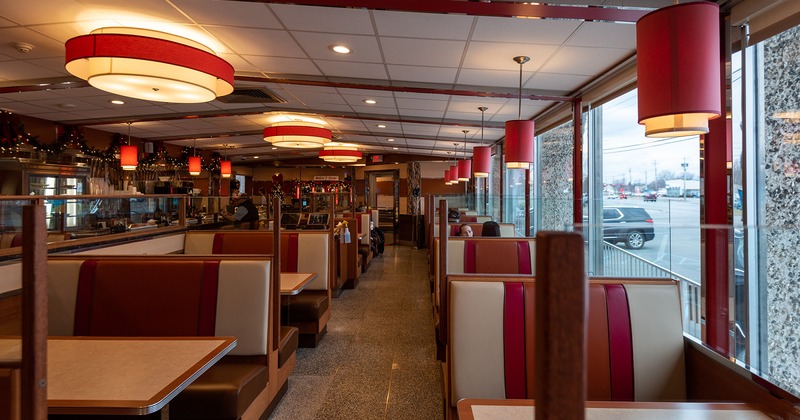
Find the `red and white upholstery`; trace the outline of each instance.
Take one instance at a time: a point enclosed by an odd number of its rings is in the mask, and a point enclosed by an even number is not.
[[[683,338],[678,285],[672,280],[592,280],[589,287],[588,342],[588,399],[618,401],[684,401],[686,396]],[[448,335],[446,369],[449,382],[448,404],[453,407],[461,398],[498,398],[503,399],[534,398],[534,323],[535,279],[530,276],[464,276],[449,277],[447,331]]]

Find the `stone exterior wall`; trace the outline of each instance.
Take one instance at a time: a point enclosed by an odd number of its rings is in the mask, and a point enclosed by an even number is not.
[[[792,112],[797,113],[800,108],[800,73],[797,68],[800,63],[800,30],[796,27],[764,42],[764,112],[761,120],[766,128],[763,143],[765,154],[764,171],[766,211],[763,224],[768,227],[765,231],[766,244],[767,344],[768,357],[767,374],[778,385],[800,396],[800,309],[800,261],[797,257],[797,251],[800,247],[800,230],[796,228],[800,217],[800,121],[796,116],[787,119],[779,113]]]
[[[570,121],[543,134],[540,138],[539,148],[541,173],[535,181],[541,183],[541,195],[534,198],[535,212],[541,212],[541,230],[564,230],[572,224],[573,216],[572,200],[573,190],[572,182],[573,154],[573,123]]]

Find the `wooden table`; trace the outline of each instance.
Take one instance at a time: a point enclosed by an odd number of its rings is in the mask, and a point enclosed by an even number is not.
[[[280,285],[281,295],[296,295],[301,291],[312,281],[317,277],[318,273],[292,273],[284,272],[280,274]]]
[[[109,415],[144,415],[162,410],[162,418],[168,418],[168,402],[233,348],[236,344],[235,337],[167,337],[145,338],[93,337],[49,337],[47,342],[48,410],[48,414]],[[21,351],[20,339],[1,339],[0,344],[0,365],[9,365],[20,358]]]
[[[749,404],[739,403],[698,403],[666,402],[617,402],[591,401],[586,403],[586,418],[597,420],[631,420],[635,419],[662,420],[734,419],[739,420],[762,419],[771,418]],[[530,420],[534,418],[534,400],[506,400],[472,399],[468,398],[460,400],[457,404],[459,420],[493,420],[497,419],[512,420]]]

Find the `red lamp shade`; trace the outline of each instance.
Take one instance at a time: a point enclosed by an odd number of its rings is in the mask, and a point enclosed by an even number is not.
[[[357,149],[358,145],[347,143],[332,142],[324,145],[324,150],[320,151],[318,155],[320,158],[327,162],[346,163],[351,163],[356,162],[362,158],[362,152]]]
[[[458,180],[466,182],[470,180],[472,173],[472,161],[469,159],[460,159],[457,164],[458,170]]]
[[[232,174],[232,162],[227,160],[224,160],[220,162],[220,173],[222,178],[230,178]]]
[[[534,161],[534,120],[510,120],[505,122],[505,153],[506,167],[510,169],[527,169]]]
[[[176,103],[191,103],[206,102],[233,92],[234,68],[214,53],[210,48],[193,40],[159,31],[126,27],[109,27],[93,30],[91,34],[74,37],[65,43],[66,71],[85,80],[98,89],[138,99]]]
[[[198,156],[190,156],[188,159],[188,164],[189,174],[192,176],[196,176],[200,175],[201,171],[201,158]]]
[[[450,166],[450,180],[451,184],[458,184],[459,180],[458,175],[458,168],[457,164],[455,165]]]
[[[331,141],[332,135],[331,131],[319,124],[301,121],[282,121],[264,129],[263,136],[264,140],[272,143],[272,146],[292,148],[315,148],[320,147]]]
[[[128,145],[120,146],[120,163],[123,170],[136,170],[138,163],[138,150],[137,146]]]
[[[444,172],[444,180],[446,185],[452,185],[451,181],[450,180],[450,170],[448,169],[447,168]]]
[[[477,178],[483,178],[488,177],[491,171],[491,146],[478,146],[473,148],[472,170],[473,176]]]
[[[708,133],[708,119],[718,118],[721,113],[720,32],[719,5],[711,2],[694,2],[670,6],[651,12],[639,19],[636,25],[637,47],[638,105],[639,124],[645,125],[645,135],[649,137],[670,137]]]

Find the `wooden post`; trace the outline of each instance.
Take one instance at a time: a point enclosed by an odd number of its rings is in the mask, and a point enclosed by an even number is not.
[[[47,255],[45,209],[43,205],[25,205],[23,209],[22,287],[22,313],[23,313],[21,394],[22,398],[21,414],[23,419],[47,420],[47,334],[48,330],[47,317],[48,304],[47,295]]]
[[[449,315],[445,306],[447,301],[447,286],[446,282],[447,270],[447,255],[449,230],[447,200],[443,199],[439,201],[439,231],[438,233],[440,241],[439,256],[439,270],[438,285],[434,286],[439,288],[439,305],[440,328],[439,328],[441,343],[448,343],[448,332],[445,327],[448,322]]]
[[[274,216],[273,227],[273,259],[271,263],[272,267],[273,285],[271,292],[273,296],[271,300],[274,319],[278,320],[273,332],[273,350],[278,351],[280,340],[280,317],[281,299],[280,292],[281,250],[280,246],[281,242],[281,229],[280,225],[281,215],[281,205],[279,197],[273,197]]]
[[[563,418],[583,420],[586,397],[586,324],[588,283],[584,270],[584,250],[583,237],[577,233],[559,232],[538,232],[536,243],[536,273],[537,279],[535,303],[535,369],[536,373],[535,414],[536,419]]]

